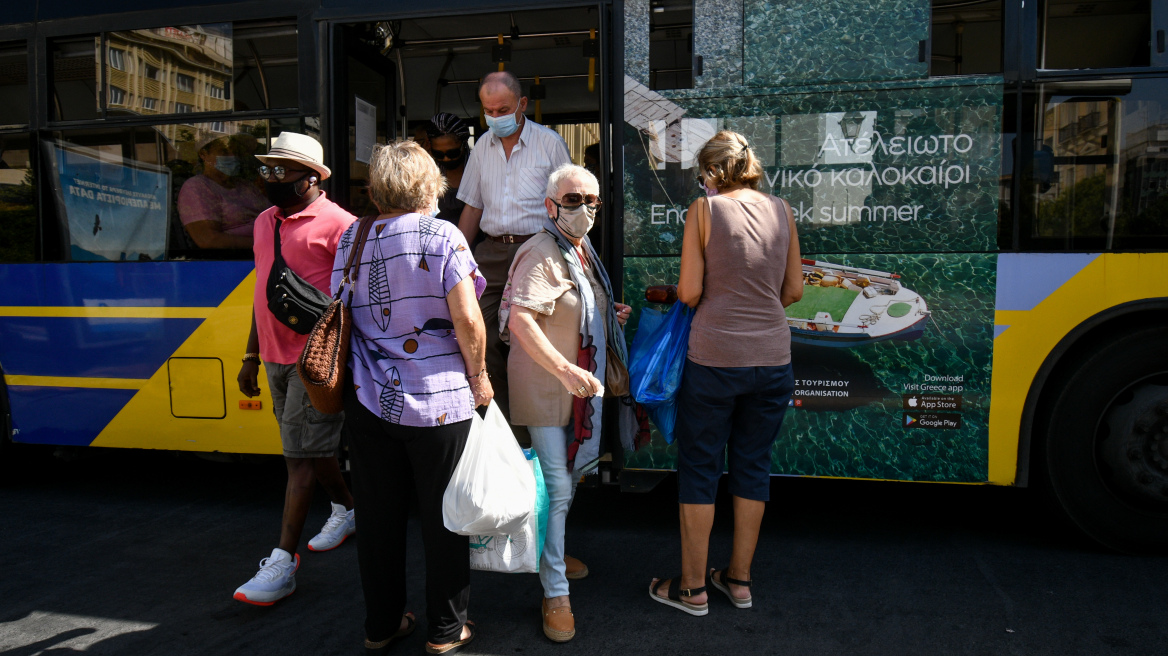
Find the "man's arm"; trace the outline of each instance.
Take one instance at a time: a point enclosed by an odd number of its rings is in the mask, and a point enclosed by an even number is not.
[[[258,383],[259,361],[248,360],[243,362],[237,379],[240,391],[250,398],[260,394]],[[253,307],[253,313],[249,337],[247,342],[246,353],[259,353],[259,347],[258,334]]]
[[[460,216],[458,227],[466,239],[468,245],[472,245],[479,232],[479,227],[482,215],[484,210],[466,203]]]

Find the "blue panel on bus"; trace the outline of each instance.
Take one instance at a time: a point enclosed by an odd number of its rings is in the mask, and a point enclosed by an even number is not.
[[[6,374],[16,375],[124,378],[146,379],[153,375],[198,327],[203,319],[134,319],[112,318],[24,317],[6,317],[0,324],[0,359]]]
[[[0,306],[94,306],[113,305],[147,307],[217,307],[255,267],[251,261],[216,261],[188,262],[129,263],[87,263],[20,265],[10,265],[0,268]]]
[[[44,297],[44,264],[6,264],[0,267],[0,306],[20,306],[41,305],[40,299]]]
[[[16,442],[83,446],[90,444],[110,421],[116,416],[135,394],[137,390],[12,386],[8,388],[14,427],[18,432],[14,437]]]

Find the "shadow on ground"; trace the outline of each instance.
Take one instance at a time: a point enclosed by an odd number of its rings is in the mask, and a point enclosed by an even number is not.
[[[753,573],[755,608],[741,611],[715,596],[708,617],[694,618],[648,600],[649,579],[679,572],[676,491],[672,477],[649,494],[623,494],[614,488],[582,489],[569,519],[568,552],[586,561],[593,574],[571,586],[579,636],[569,645],[554,645],[543,638],[539,622],[540,587],[536,575],[473,574],[471,614],[482,632],[467,654],[797,653],[802,654],[1123,654],[1151,652],[1163,644],[1168,574],[1161,559],[1121,556],[1099,550],[1047,515],[1031,491],[990,487],[775,478]],[[5,519],[0,545],[0,656],[48,654],[361,654],[363,607],[353,541],[322,555],[302,549],[297,593],[269,609],[232,601],[231,592],[254,573],[259,560],[270,553],[278,533],[285,470],[277,457],[228,464],[168,453],[89,450],[70,460],[52,457],[47,450],[20,448],[5,455],[0,493]],[[424,565],[416,523],[411,525],[410,606],[424,622]],[[722,490],[711,552],[711,566],[723,566],[730,550],[729,499]],[[321,497],[309,518],[308,534],[326,520],[327,504]],[[421,653],[425,632],[419,631],[393,653]]]

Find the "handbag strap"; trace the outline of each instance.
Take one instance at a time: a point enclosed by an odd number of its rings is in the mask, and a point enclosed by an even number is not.
[[[356,239],[351,250],[343,272],[341,284],[339,285],[336,298],[340,299],[340,294],[345,285],[349,283],[349,289],[347,305],[352,306],[353,288],[358,274],[361,256],[372,224],[376,218],[376,215],[369,215],[359,219]]]
[[[274,266],[281,270],[287,266],[282,256],[281,237],[281,233],[282,220],[276,218],[275,221],[273,237],[274,257]]]

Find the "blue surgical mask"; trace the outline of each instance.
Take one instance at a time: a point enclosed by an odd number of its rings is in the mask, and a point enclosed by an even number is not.
[[[484,117],[490,131],[498,137],[503,138],[507,137],[515,133],[519,127],[515,114],[510,114],[505,116],[493,117],[488,115]]]
[[[241,163],[238,157],[234,156],[229,156],[221,155],[216,157],[215,168],[224,174],[230,177],[234,177],[238,176],[241,170]]]

